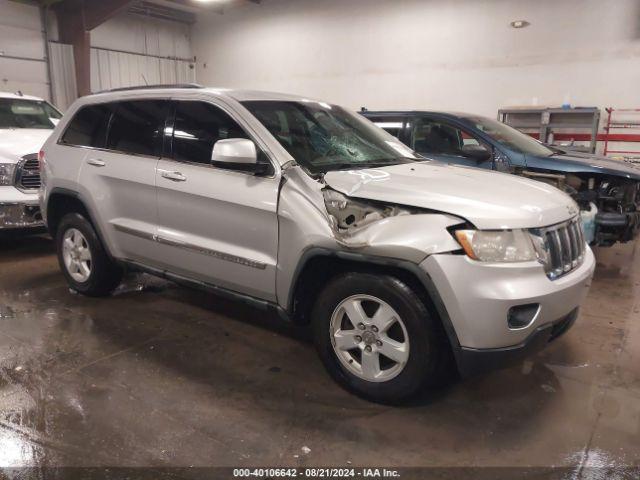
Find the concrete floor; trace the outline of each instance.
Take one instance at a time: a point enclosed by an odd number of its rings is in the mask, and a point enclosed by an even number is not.
[[[44,237],[30,237],[20,242],[5,240],[0,243],[0,466],[172,466],[329,465],[566,467],[570,478],[586,478],[591,467],[602,467],[605,474],[640,475],[640,296],[640,259],[630,244],[596,252],[599,262],[591,292],[576,326],[547,350],[516,367],[457,384],[401,409],[370,404],[344,392],[325,373],[303,328],[292,328],[249,308],[145,276],[131,277],[113,298],[91,299],[70,293],[58,268],[51,243]],[[635,474],[623,468],[635,465]]]

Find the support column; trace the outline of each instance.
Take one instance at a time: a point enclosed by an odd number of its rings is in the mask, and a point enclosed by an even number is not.
[[[76,72],[76,80],[78,97],[91,94],[90,47],[91,49],[90,31],[128,7],[132,0],[64,0],[54,6],[57,17],[59,34],[61,42],[73,45],[74,51],[74,60]]]

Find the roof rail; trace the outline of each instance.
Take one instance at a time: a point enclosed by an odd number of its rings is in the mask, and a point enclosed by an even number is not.
[[[193,89],[204,88],[202,85],[194,83],[187,83],[183,84],[176,84],[154,85],[135,86],[129,87],[123,87],[105,90],[96,93],[118,92],[122,91],[154,89],[170,89],[174,88]]]

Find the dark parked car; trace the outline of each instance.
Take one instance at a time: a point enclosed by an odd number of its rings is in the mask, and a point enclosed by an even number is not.
[[[369,111],[363,109],[362,114],[425,157],[443,162],[495,170],[520,175],[549,183],[569,193],[580,206],[587,238],[595,245],[608,246],[633,239],[640,229],[640,213],[638,209],[640,177],[640,170],[629,164],[600,156],[570,152],[547,146],[509,126],[494,120],[477,115],[457,113],[414,111],[407,112]]]

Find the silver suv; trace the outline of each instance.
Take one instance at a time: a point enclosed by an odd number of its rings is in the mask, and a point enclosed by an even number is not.
[[[310,323],[319,355],[332,376],[351,391],[377,402],[403,401],[457,371],[464,376],[506,364],[547,344],[571,327],[590,284],[595,258],[583,238],[576,205],[571,198],[553,187],[518,177],[426,161],[371,122],[338,106],[287,94],[186,87],[118,90],[81,98],[71,107],[41,151],[43,183],[40,193],[43,216],[56,241],[60,266],[73,290],[92,296],[109,295],[127,270],[143,271],[242,300],[296,322]]]

